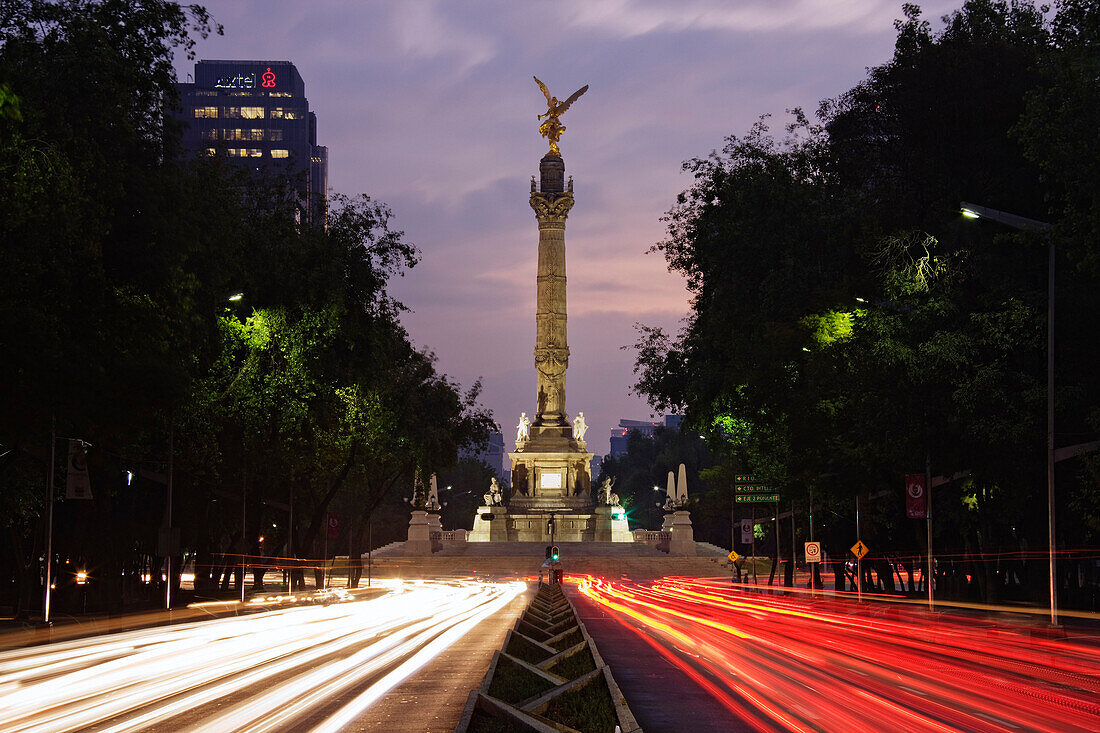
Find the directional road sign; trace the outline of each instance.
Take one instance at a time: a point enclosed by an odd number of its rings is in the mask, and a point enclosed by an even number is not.
[[[740,494],[735,497],[736,503],[760,503],[779,502],[779,494],[766,494],[754,493],[752,494]]]
[[[746,493],[769,492],[774,490],[767,484],[755,483],[753,484],[737,484],[736,489],[737,493]]]
[[[815,541],[813,542],[805,542],[805,561],[808,563],[817,563],[821,561],[821,543]]]
[[[869,548],[860,541],[856,541],[858,542],[854,545],[853,545],[850,551],[859,559],[861,559],[869,552]]]
[[[740,556],[736,551],[731,551],[727,556],[732,563],[736,563]]]
[[[749,475],[735,475],[734,483],[737,485],[759,483],[759,479],[754,475]]]

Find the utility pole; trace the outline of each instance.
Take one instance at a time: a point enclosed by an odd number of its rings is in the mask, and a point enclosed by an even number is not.
[[[52,546],[53,524],[55,464],[56,426],[55,416],[51,415],[50,460],[47,473],[47,531],[45,561],[45,579],[43,613],[43,623],[50,624],[52,571]]]
[[[167,571],[166,578],[165,609],[171,611],[172,564],[172,556],[174,551],[172,526],[173,492],[173,465],[174,443],[174,425],[170,425],[169,434],[168,457],[167,498],[167,510],[166,567]]]
[[[926,582],[928,597],[928,607],[930,611],[934,611],[933,581],[934,577],[934,571],[932,537],[932,527],[931,523],[932,513],[931,471],[930,462],[930,453],[926,453],[925,489],[926,497],[926,504],[927,560],[927,575]]]
[[[862,580],[861,557],[857,556],[857,599],[860,603],[862,600]],[[861,542],[860,533],[860,505],[859,496],[857,493],[856,498],[856,525],[857,543]]]
[[[247,538],[246,519],[246,497],[247,475],[247,466],[245,466],[242,475],[242,512],[241,510],[242,547],[241,566],[240,570],[241,586],[240,601],[243,605],[245,601],[246,567],[246,558],[245,554],[249,547]]]

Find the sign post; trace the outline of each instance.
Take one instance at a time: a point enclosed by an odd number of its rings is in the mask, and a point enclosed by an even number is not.
[[[851,548],[851,552],[857,557],[857,578],[858,600],[862,602],[862,578],[861,563],[862,559],[870,550],[863,544],[861,540],[857,540],[856,544]]]
[[[809,572],[811,596],[815,592],[814,570],[815,565],[821,562],[821,542],[809,541],[804,543],[804,553]]]
[[[929,610],[934,610],[932,581],[933,571],[933,562],[931,524],[930,459],[926,457],[926,471],[922,473],[905,474],[906,501],[907,517],[911,519],[925,519],[926,523],[928,564],[925,572],[928,591],[928,602]]]

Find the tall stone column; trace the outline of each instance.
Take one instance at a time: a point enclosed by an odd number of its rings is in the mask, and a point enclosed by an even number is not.
[[[533,426],[568,426],[565,401],[566,372],[569,354],[566,326],[567,316],[566,299],[565,222],[574,202],[571,180],[566,190],[564,159],[552,152],[544,156],[540,163],[540,183],[537,190],[533,179],[530,204],[535,213],[539,229],[537,289],[535,364],[537,372],[537,408]]]

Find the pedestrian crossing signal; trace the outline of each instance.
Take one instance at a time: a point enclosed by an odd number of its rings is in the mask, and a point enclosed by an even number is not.
[[[550,558],[552,562],[559,562],[559,548],[555,545],[556,546],[551,546],[550,551]]]

